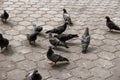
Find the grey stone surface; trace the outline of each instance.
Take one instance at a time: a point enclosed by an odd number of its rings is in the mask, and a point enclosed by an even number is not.
[[[10,15],[10,16],[7,24],[3,24],[0,20],[0,33],[2,33],[4,37],[10,40],[10,46],[9,46],[7,51],[1,54],[0,55],[0,80],[24,80],[25,76],[26,73],[31,71],[37,68],[43,77],[43,80],[120,80],[120,36],[119,31],[116,31],[109,33],[105,23],[105,16],[110,16],[113,21],[119,26],[120,26],[120,6],[119,8],[120,1],[118,0],[0,0],[0,15],[5,9]],[[72,20],[74,25],[72,26],[68,26],[66,31],[64,32],[67,33],[75,33],[79,35],[79,37],[75,39],[71,40],[67,42],[69,47],[71,48],[68,49],[59,47],[54,51],[57,53],[66,57],[70,60],[70,64],[59,64],[56,66],[52,66],[48,64],[49,60],[47,59],[46,54],[47,50],[50,45],[48,38],[48,35],[44,33],[50,29],[52,29],[61,25],[63,25],[64,22],[62,12],[63,14],[62,8],[66,8],[70,14]],[[33,33],[33,24],[35,24],[43,26],[43,30],[40,35],[36,41],[37,46],[33,46],[29,45],[29,43],[26,38],[26,34]],[[87,54],[82,54],[81,51],[81,37],[86,27],[89,27],[91,36],[91,42]]]

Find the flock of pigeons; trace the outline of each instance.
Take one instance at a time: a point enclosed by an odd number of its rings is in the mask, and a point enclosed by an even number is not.
[[[67,48],[69,48],[67,44],[66,45],[66,41],[70,40],[70,39],[78,37],[78,35],[76,34],[63,34],[63,33],[66,29],[68,25],[73,26],[73,23],[72,23],[69,13],[65,10],[67,9],[63,9],[63,16],[65,23],[61,26],[54,28],[50,30],[46,31],[46,34],[49,34],[49,40],[50,44],[54,46],[55,47],[59,46]],[[53,49],[51,48],[53,47],[49,47],[49,48],[47,52],[47,58],[54,63],[55,66],[57,62],[60,62],[65,61],[69,62],[70,61],[66,58],[60,55],[54,53]],[[89,28],[87,27],[83,35],[82,36],[81,42],[82,46],[82,53],[85,53],[83,54],[87,53],[87,49],[90,43],[90,41]],[[28,40],[30,45],[35,45],[35,40],[36,42],[37,37],[42,30],[43,30],[43,27],[39,26],[33,25],[34,26],[34,30],[35,32],[31,34],[27,34],[27,40]],[[34,70],[32,73],[28,73],[26,76],[26,80],[42,80],[42,76],[38,73],[38,70]],[[110,33],[113,30],[120,30],[120,28],[112,21],[111,21],[109,16],[104,17],[106,18],[106,25],[109,29]],[[0,42],[1,52],[2,52],[6,49],[9,44],[9,40],[3,37],[3,36],[0,32]],[[0,17],[2,22],[5,23],[6,23],[7,19],[9,18],[9,14],[6,11],[5,9],[3,15],[2,13]],[[54,37],[53,35],[54,32]]]

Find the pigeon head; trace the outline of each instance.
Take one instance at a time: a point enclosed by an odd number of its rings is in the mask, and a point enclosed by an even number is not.
[[[51,45],[50,47],[49,45],[49,49],[52,49]]]
[[[68,22],[63,23],[66,25],[68,25]]]
[[[38,76],[38,73],[39,75],[38,70],[34,70],[33,73],[32,77],[31,75],[31,80],[38,80],[37,74]]]
[[[38,72],[38,70],[34,70],[33,74],[39,73]]]
[[[54,53],[51,46],[50,46],[48,50],[47,55],[50,56]]]
[[[52,33],[49,33],[49,37],[52,37]]]
[[[66,9],[63,9],[63,12],[66,13],[67,13]]]
[[[85,31],[84,34],[85,35],[89,35],[89,28],[87,26]]]
[[[108,20],[110,20],[110,17],[108,16],[104,17]]]
[[[89,29],[87,26],[86,28],[87,32]]]
[[[3,37],[1,33],[0,34],[0,39],[4,38]]]
[[[36,24],[33,24],[33,27],[36,27]]]
[[[6,10],[4,10],[4,13],[6,13]]]
[[[54,35],[54,37],[58,37],[58,35]]]

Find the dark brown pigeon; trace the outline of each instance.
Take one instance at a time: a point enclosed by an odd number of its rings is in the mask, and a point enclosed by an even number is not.
[[[0,45],[2,53],[6,48],[7,48],[9,44],[9,40],[5,38],[4,38],[2,34],[0,34]]]
[[[64,32],[66,30],[67,26],[68,23],[64,23],[64,25],[58,27],[51,30],[46,31],[46,33],[53,33],[60,34]]]
[[[54,37],[58,38],[60,41],[65,42],[73,38],[80,37],[76,34],[61,34],[59,35],[54,35]]]
[[[2,22],[6,22],[9,17],[9,15],[6,11],[5,9],[3,15],[2,13],[0,17],[1,17]]]
[[[109,29],[109,31],[116,30],[120,30],[120,27],[117,25],[112,21],[111,21],[109,16],[104,17],[106,18],[106,25]]]

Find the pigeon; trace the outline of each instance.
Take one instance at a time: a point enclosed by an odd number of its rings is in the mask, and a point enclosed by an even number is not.
[[[42,80],[42,76],[38,73],[38,70],[34,70],[33,72],[29,73],[25,76],[26,78],[26,80]]]
[[[57,62],[61,62],[65,61],[69,62],[70,61],[66,58],[60,55],[56,54],[54,54],[54,52],[50,46],[47,52],[47,58],[56,64]]]
[[[65,8],[64,10],[63,8],[63,17],[66,23],[67,22],[71,27],[73,24],[71,20],[70,16]]]
[[[57,47],[58,46],[62,46],[66,48],[69,48],[66,44],[55,37],[51,35],[53,34],[49,33],[49,41],[53,46]]]
[[[9,17],[9,15],[6,11],[5,9],[3,15],[2,13],[0,17],[2,21],[2,22],[6,22]]]
[[[64,23],[64,25],[58,27],[51,30],[46,31],[46,33],[53,33],[60,34],[64,32],[66,30],[67,26],[68,23]]]
[[[109,16],[104,17],[106,18],[106,25],[109,29],[109,31],[116,30],[120,30],[120,27],[117,25],[112,21],[111,21]]]
[[[34,27],[34,31],[37,33],[40,33],[43,29],[44,28],[40,26],[36,26],[36,24],[34,24],[33,27]]]
[[[9,40],[3,37],[3,36],[0,32],[0,42],[1,52],[2,52],[7,48],[9,44]]]
[[[83,35],[82,36],[82,41],[81,39],[82,47],[82,52],[85,54],[89,45],[90,41],[89,28],[87,27]]]
[[[54,35],[54,37],[58,38],[60,41],[65,42],[68,40],[72,39],[73,38],[80,37],[76,34],[61,34],[59,35]]]
[[[31,34],[27,34],[27,38],[30,44],[32,44],[32,42],[33,42],[35,46],[35,41],[37,38],[38,33],[33,33]]]

